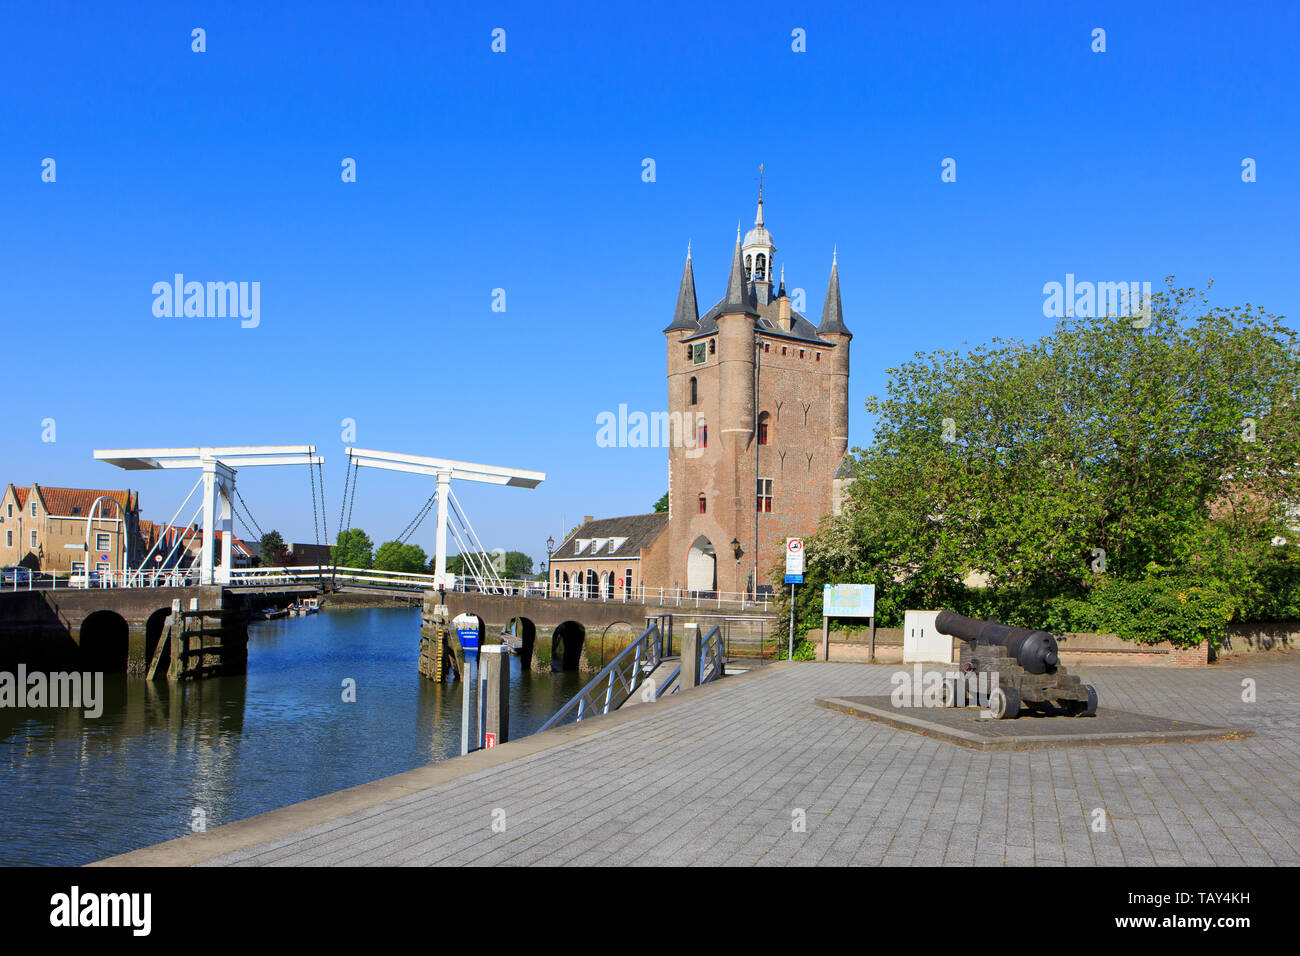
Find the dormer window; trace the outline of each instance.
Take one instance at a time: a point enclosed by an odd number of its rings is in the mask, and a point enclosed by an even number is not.
[[[575,555],[583,553],[588,544],[591,543],[591,539],[575,539]]]

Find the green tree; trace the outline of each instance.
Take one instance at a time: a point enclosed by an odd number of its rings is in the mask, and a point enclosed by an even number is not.
[[[669,510],[668,492],[666,490],[662,497],[655,502],[653,506],[653,513],[663,513]]]
[[[389,541],[380,545],[374,554],[373,567],[378,570],[412,573],[420,573],[426,570],[428,559],[422,548],[413,544],[403,544],[396,541]]]
[[[491,568],[498,576],[506,578],[516,578],[533,573],[534,560],[520,551],[508,551],[503,554],[483,553],[475,553],[474,560],[479,566]],[[447,557],[447,570],[458,575],[473,574],[473,568],[464,555],[458,554]]]
[[[372,541],[364,531],[356,528],[338,532],[335,545],[332,549],[332,560],[335,566],[366,569],[371,568],[374,560]]]
[[[263,566],[278,566],[283,565],[286,558],[287,550],[285,542],[279,532],[274,529],[263,534],[259,540],[260,559]]]
[[[1052,334],[1034,343],[996,340],[969,350],[923,353],[891,370],[885,396],[866,402],[876,420],[873,444],[850,455],[854,480],[843,515],[826,520],[807,543],[808,583],[796,596],[796,612],[806,626],[819,624],[821,582],[876,583],[880,624],[899,624],[904,608],[949,606],[1039,627],[1049,600],[1085,600],[1101,581],[1137,582],[1171,574],[1206,583],[1225,581],[1264,600],[1259,570],[1270,561],[1280,576],[1289,573],[1268,542],[1286,531],[1288,502],[1298,501],[1300,358],[1294,333],[1260,309],[1210,307],[1207,293],[1171,288],[1155,297],[1148,325],[1131,317],[1078,318],[1060,323]],[[974,589],[962,583],[972,573],[988,586]]]

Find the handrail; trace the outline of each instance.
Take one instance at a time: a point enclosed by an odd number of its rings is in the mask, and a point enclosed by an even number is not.
[[[680,682],[679,680],[681,668],[680,663],[664,680],[660,687],[655,688],[655,694],[653,700],[657,700],[664,695],[675,693],[680,690]],[[662,688],[669,688],[673,688],[665,692]]]
[[[640,686],[642,678],[652,672],[660,663],[662,648],[659,626],[655,624],[647,628],[638,639],[621,652],[567,703],[539,728],[539,732],[551,728],[576,708],[576,723],[593,712],[604,714],[619,708]],[[621,695],[615,700],[616,686]]]
[[[758,598],[743,592],[711,592],[707,599],[698,593],[642,586],[621,590],[616,594],[589,594],[586,588],[571,587],[567,594],[548,580],[501,579],[488,583],[466,576],[459,577],[449,591],[509,595],[548,600],[588,601],[595,603],[640,603],[647,607],[669,609],[685,605],[716,610],[752,609],[751,614],[770,611],[771,595],[760,594]],[[315,565],[230,568],[227,584],[236,586],[303,581],[324,582],[332,577],[333,582],[361,586],[372,585],[424,590],[434,590],[436,576],[426,573]],[[192,566],[93,571],[89,587],[129,587],[184,586],[197,581],[199,568]],[[20,583],[17,576],[7,588],[0,582],[0,590],[39,589],[40,583],[29,578]],[[83,572],[72,577],[82,582],[73,586],[85,587],[87,583]],[[706,613],[695,615],[702,618],[727,616]]]
[[[714,625],[701,643],[701,656],[699,678],[698,683],[703,684],[717,679],[723,675],[724,671],[723,648],[723,639],[721,631],[721,625]]]

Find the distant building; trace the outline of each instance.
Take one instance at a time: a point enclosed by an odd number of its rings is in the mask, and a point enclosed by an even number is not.
[[[331,545],[322,544],[288,543],[282,560],[276,563],[282,566],[332,566]]]
[[[154,538],[151,544],[152,554],[148,555],[143,570],[183,570],[196,566],[200,561],[202,553],[203,531],[197,526],[175,526],[153,525],[151,532]],[[247,568],[253,566],[253,554],[248,544],[232,534],[231,547],[231,568]],[[217,530],[215,534],[214,560],[219,563],[223,552],[223,531]]]
[[[146,546],[140,530],[138,493],[130,490],[83,489],[45,486],[34,483],[29,487],[6,485],[0,504],[0,566],[20,565],[48,572],[68,572],[83,561],[89,532],[91,570],[118,570],[134,566],[143,556]]]
[[[644,582],[654,581],[657,588],[664,577],[667,560],[667,512],[595,520],[588,516],[574,533],[551,554],[549,570],[550,592],[553,596],[615,599],[634,598]]]

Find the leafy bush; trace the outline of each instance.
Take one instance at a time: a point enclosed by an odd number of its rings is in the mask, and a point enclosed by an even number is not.
[[[802,640],[795,645],[793,659],[797,661],[811,661],[816,659],[816,647],[812,641]]]
[[[1207,638],[1214,647],[1222,642],[1228,624],[1238,612],[1239,600],[1223,589],[1178,578],[1152,578],[1138,582],[1103,581],[1091,590],[1086,600],[1065,598],[1052,601],[1040,627],[1053,632],[1090,632],[1113,633],[1126,641],[1151,645],[1168,639],[1175,646],[1194,647]]]

